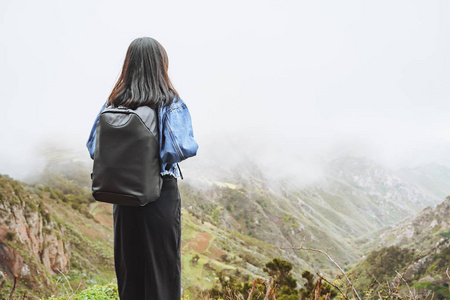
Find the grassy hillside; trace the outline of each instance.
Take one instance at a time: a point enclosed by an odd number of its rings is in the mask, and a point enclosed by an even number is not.
[[[90,212],[97,204],[91,203],[85,197],[69,193],[63,193],[61,189],[40,185],[34,186],[20,183],[5,176],[0,176],[0,226],[2,237],[0,243],[3,253],[8,253],[7,258],[3,257],[0,267],[2,274],[7,275],[5,290],[12,287],[14,278],[18,276],[18,282],[15,294],[27,292],[30,299],[37,298],[48,295],[52,292],[58,293],[64,289],[64,285],[68,284],[82,288],[95,283],[105,284],[113,279],[112,248],[112,235],[111,228],[98,222]]]
[[[0,219],[0,227],[4,233],[1,243],[18,250],[12,259],[22,261],[31,272],[16,271],[14,265],[2,264],[2,272],[9,275],[4,290],[12,289],[14,275],[18,275],[18,283],[14,294],[21,295],[27,291],[28,297],[33,298],[54,295],[69,295],[75,291],[97,284],[105,284],[114,281],[113,255],[112,212],[112,205],[93,202],[82,186],[74,180],[57,174],[51,176],[46,173],[51,179],[52,187],[43,184],[31,185],[18,182],[6,176],[0,176],[0,196],[4,213]],[[218,272],[237,275],[241,278],[251,278],[257,276],[264,276],[262,269],[265,263],[275,256],[286,257],[292,256],[292,251],[278,249],[273,245],[230,229],[217,227],[210,217],[204,218],[197,215],[190,209],[182,208],[182,228],[183,226],[182,247],[183,269],[182,278],[185,295],[195,296],[196,292],[211,289],[216,281]],[[44,266],[39,254],[51,249],[53,243],[60,243],[64,245],[63,253],[57,253],[50,259],[57,260],[65,259],[68,263],[63,271]],[[21,225],[25,227],[26,232],[59,236],[59,238],[45,243],[27,244],[20,236]],[[19,216],[25,220],[20,226],[12,226],[7,220]],[[31,222],[32,217],[28,211],[33,211],[40,216],[39,222]],[[301,266],[306,266],[306,263],[297,264],[296,274],[301,274]],[[34,256],[33,248],[40,248]],[[183,199],[188,199],[188,195],[182,195]]]
[[[293,264],[292,274],[300,285],[305,282],[301,274],[306,270],[323,273],[333,279],[336,274],[336,267],[323,255],[311,252],[294,250],[303,240],[305,246],[326,250],[346,270],[370,250],[381,250],[373,243],[378,236],[385,236],[380,244],[388,248],[398,233],[389,234],[380,228],[387,224],[392,224],[411,214],[428,203],[435,201],[434,197],[420,191],[414,186],[402,181],[388,170],[370,161],[347,159],[333,162],[326,177],[314,184],[301,188],[266,181],[257,168],[245,176],[237,174],[218,182],[203,178],[191,178],[179,182],[182,204],[182,285],[185,296],[192,299],[218,285],[224,276],[244,282],[257,277],[268,278],[263,266],[277,256]],[[105,285],[114,282],[112,216],[112,205],[94,202],[90,192],[89,165],[62,155],[27,184],[2,176],[0,182],[0,250],[10,255],[0,263],[0,271],[8,275],[5,288],[11,289],[15,275],[18,276],[17,295],[26,291],[35,298],[54,295],[63,297],[97,284]],[[445,226],[440,223],[439,228],[433,225],[434,231],[415,236],[415,240],[431,244],[446,236]],[[438,265],[448,258],[441,253],[435,260]],[[440,239],[425,240],[429,233]]]
[[[195,297],[201,291],[210,290],[218,281],[218,273],[234,275],[242,280],[266,276],[263,270],[265,263],[276,257],[281,257],[294,263],[293,275],[297,278],[301,278],[301,273],[306,269],[327,269],[330,265],[325,258],[287,249],[281,249],[277,246],[288,247],[299,243],[302,238],[301,232],[306,229],[289,211],[289,200],[278,196],[263,188],[254,188],[244,185],[240,186],[230,183],[211,183],[206,190],[181,182],[180,187],[183,201],[182,216],[182,285],[186,296]],[[66,295],[96,284],[105,284],[114,281],[113,255],[112,212],[112,205],[94,202],[86,185],[87,181],[76,172],[85,172],[86,168],[80,167],[71,167],[71,177],[54,169],[46,169],[38,181],[33,185],[21,183],[4,176],[2,178],[1,195],[18,195],[7,202],[3,201],[4,206],[15,207],[14,201],[20,203],[18,210],[25,211],[27,207],[34,207],[43,214],[43,223],[54,224],[45,231],[59,235],[66,251],[62,255],[68,262],[65,270],[55,270],[43,267],[40,259],[29,254],[33,247],[23,247],[23,242],[19,239],[12,239],[8,244],[21,250],[20,256],[33,274],[40,266],[45,277],[46,285],[33,284],[34,277],[18,273],[18,285],[15,293],[19,294],[28,290],[28,294],[38,297],[54,295]],[[320,228],[321,233],[315,235],[319,238],[333,239]],[[17,228],[10,228],[5,220],[3,226],[13,235]],[[3,267],[4,272],[13,275],[7,265]],[[13,276],[9,276],[8,287],[12,286]],[[41,252],[51,245],[42,244]],[[24,191],[15,194],[14,189]],[[31,231],[33,226],[28,225]],[[4,219],[10,218],[11,214]]]
[[[450,299],[450,292],[449,287],[450,279],[447,275],[450,267],[450,225],[449,221],[450,211],[450,197],[447,197],[444,202],[433,208],[427,208],[416,215],[396,225],[383,229],[375,240],[371,240],[365,245],[366,249],[373,249],[368,256],[353,269],[354,276],[357,278],[356,285],[361,290],[372,288],[376,290],[386,289],[385,282],[397,282],[401,279],[398,274],[402,274],[402,281],[407,283],[412,288],[423,298],[428,293],[434,293],[436,299]],[[402,289],[407,290],[406,285]]]

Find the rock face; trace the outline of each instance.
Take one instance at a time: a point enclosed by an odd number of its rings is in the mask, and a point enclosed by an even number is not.
[[[417,249],[426,250],[432,246],[437,247],[439,243],[441,244],[448,239],[448,233],[450,229],[450,197],[447,197],[443,202],[435,207],[427,207],[415,216],[395,225],[386,228],[380,235],[378,242],[380,246],[403,245],[409,245]]]
[[[0,244],[0,256],[2,261],[2,265],[3,265],[8,268],[8,269],[15,277],[19,276],[24,266],[23,259],[18,253],[17,251],[8,245],[2,244]]]
[[[30,268],[38,273],[43,275],[47,272],[51,275],[62,272],[67,273],[70,267],[70,244],[64,241],[65,232],[63,227],[60,227],[51,217],[48,210],[36,194],[32,195],[26,191],[16,182],[8,178],[0,176],[0,266],[3,272],[8,273],[14,277],[28,277],[31,273]],[[42,271],[42,266],[46,269]]]

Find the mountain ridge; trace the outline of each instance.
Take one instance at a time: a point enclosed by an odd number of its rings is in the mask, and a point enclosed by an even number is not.
[[[359,288],[370,286],[370,281],[377,280],[381,282],[388,280],[392,281],[400,280],[393,271],[399,271],[402,275],[402,279],[417,291],[418,297],[424,297],[432,291],[438,299],[446,299],[450,296],[448,272],[450,265],[450,195],[443,202],[434,207],[428,207],[416,214],[398,223],[382,229],[377,237],[369,241],[364,245],[367,254],[371,248],[372,252],[352,270],[358,279],[357,284]],[[389,257],[380,262],[391,260],[391,273],[382,270],[380,263],[374,258],[378,256]],[[392,253],[396,256],[407,254],[404,261],[396,260]]]
[[[217,273],[223,271],[229,274],[239,274],[240,278],[264,277],[263,265],[276,256],[294,263],[293,275],[302,283],[301,272],[306,269],[330,274],[337,274],[333,264],[324,257],[292,249],[280,249],[298,247],[303,239],[306,246],[326,250],[346,269],[359,260],[369,251],[368,242],[376,237],[385,225],[393,225],[427,205],[439,202],[436,195],[403,179],[393,171],[371,160],[356,158],[341,158],[330,163],[325,177],[306,186],[298,187],[290,182],[268,180],[256,164],[242,173],[236,170],[218,180],[189,176],[189,168],[185,174],[188,178],[178,183],[182,199],[182,259],[183,269],[182,280],[185,292],[192,295],[202,290],[208,290],[217,282]],[[33,185],[21,183],[2,176],[11,184],[12,188],[0,188],[0,195],[13,195],[14,186],[22,187],[34,199],[43,203],[44,211],[61,232],[63,246],[67,248],[70,270],[65,270],[73,279],[73,284],[88,285],[95,282],[109,282],[114,278],[112,256],[112,206],[94,202],[90,193],[89,166],[77,160],[67,161],[66,156],[60,154],[61,159],[56,159],[35,178]],[[37,262],[34,270],[44,263],[29,255],[19,253],[25,263],[34,266],[33,261]],[[57,275],[47,269],[48,287],[56,288]],[[0,228],[7,228],[0,232],[3,241],[12,229],[4,227],[10,215],[0,220]],[[26,203],[30,202],[27,194],[20,194],[19,202]],[[45,288],[36,286],[37,293],[48,293]],[[2,201],[2,205],[16,205],[9,201]],[[11,244],[22,245],[18,239]],[[92,253],[88,255],[83,248],[89,249]],[[8,272],[8,266],[4,265],[3,271]],[[441,189],[447,189],[444,183]],[[101,262],[105,267],[97,266]],[[58,231],[53,232],[58,238]]]

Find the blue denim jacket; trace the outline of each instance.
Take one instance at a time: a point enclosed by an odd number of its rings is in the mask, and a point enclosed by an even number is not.
[[[198,145],[194,139],[190,113],[186,105],[180,97],[177,102],[174,101],[170,106],[163,106],[158,109],[159,127],[160,156],[161,160],[161,175],[171,175],[179,178],[180,174],[177,163],[189,157],[195,156],[198,148]],[[106,107],[106,102],[102,107],[94,122],[90,135],[86,144],[92,159],[94,158],[97,125],[100,115]]]

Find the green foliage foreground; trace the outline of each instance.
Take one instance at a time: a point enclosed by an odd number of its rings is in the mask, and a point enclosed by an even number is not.
[[[291,272],[294,266],[289,262],[280,258],[275,258],[264,266],[264,270],[270,277],[274,279],[276,287],[276,299],[281,300],[290,300],[309,299],[316,288],[316,280],[311,272],[305,270],[302,274],[302,278],[306,281],[305,288],[297,289],[297,280],[293,278]],[[226,276],[220,271],[218,275],[220,286],[213,287],[208,293],[211,299],[248,299],[251,290],[254,289],[251,299],[264,299],[267,294],[267,290],[268,286],[266,280],[264,285],[256,280],[253,282],[246,280],[242,281],[236,276]],[[329,284],[323,283],[319,296],[329,299],[336,297],[337,293]]]
[[[303,277],[307,282],[306,287],[299,290],[297,288],[297,281],[293,278],[291,273],[292,267],[291,263],[280,258],[276,258],[266,264],[264,271],[274,278],[278,288],[277,295],[277,299],[282,300],[287,300],[308,299],[313,291],[314,287],[314,279],[312,274],[308,271],[303,272]],[[247,298],[252,287],[252,281],[240,281],[239,278],[232,276],[226,276],[221,272],[218,273],[220,285],[215,287],[206,294],[209,294],[201,299],[240,299]],[[63,296],[49,298],[46,300],[102,300],[119,299],[118,292],[116,284],[111,283],[106,285],[96,285],[78,293],[74,292],[68,292]],[[263,299],[266,292],[267,286],[257,282],[252,299]],[[324,285],[321,295],[328,295],[333,299],[337,293],[328,286]],[[190,300],[189,298],[183,297],[182,300]]]
[[[92,300],[119,300],[118,292],[117,289],[117,285],[112,283],[107,285],[96,285],[80,292],[81,293],[64,296],[47,298],[47,300]]]
[[[276,258],[266,264],[264,270],[274,281],[276,292],[272,294],[279,300],[333,299],[337,297],[341,299],[356,299],[353,295],[349,295],[350,288],[335,280],[336,284],[341,286],[340,293],[328,283],[322,281],[321,277],[317,278],[310,272],[306,270],[302,272],[303,287],[297,290],[297,280],[293,278],[291,272],[293,267],[291,263],[280,258]],[[271,282],[257,278],[252,282],[247,276],[241,277],[241,273],[237,273],[233,276],[218,272],[218,284],[208,291],[203,291],[193,298],[184,295],[181,300],[208,300],[212,299],[229,300],[242,300],[250,298],[256,300],[262,300],[275,287],[270,287]],[[397,247],[389,247],[373,252],[364,263],[370,263],[366,270],[372,274],[376,274],[380,277],[389,281],[388,274],[381,272],[379,266],[385,264],[395,269],[407,263],[413,255],[414,251],[409,250],[405,251]],[[116,284],[111,283],[106,285],[96,285],[80,292],[68,292],[63,296],[49,298],[46,300],[96,300],[119,299]],[[362,299],[394,299],[398,300],[407,299],[415,299],[416,292],[409,291],[401,292],[400,281],[393,285],[381,285],[361,291]],[[422,299],[448,299],[449,293],[448,283],[440,284],[421,282],[413,286],[419,290],[424,289],[429,291]],[[440,253],[441,257],[448,253]],[[363,274],[359,274],[360,278],[364,278]]]

